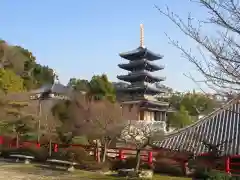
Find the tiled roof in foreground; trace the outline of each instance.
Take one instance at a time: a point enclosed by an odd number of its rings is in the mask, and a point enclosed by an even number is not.
[[[175,149],[179,149],[187,151],[195,152],[197,154],[207,152],[207,148],[201,143],[201,140],[207,141],[210,144],[218,145],[222,142],[226,141],[229,143],[225,143],[218,148],[222,151],[222,155],[233,155],[240,154],[240,95],[238,97],[230,101],[220,108],[208,115],[202,118],[193,124],[185,128],[181,129],[176,132],[169,134],[163,141],[154,143],[154,146],[175,150]]]

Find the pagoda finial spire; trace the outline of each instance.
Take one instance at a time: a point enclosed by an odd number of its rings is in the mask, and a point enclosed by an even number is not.
[[[143,24],[140,24],[140,47],[144,47],[144,28]]]

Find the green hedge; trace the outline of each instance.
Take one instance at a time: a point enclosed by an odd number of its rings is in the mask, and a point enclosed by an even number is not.
[[[33,156],[36,158],[33,160],[40,162],[45,162],[48,157],[48,153],[47,149],[43,148],[39,148],[32,146],[28,146],[30,147],[16,148],[4,148],[2,151],[1,156],[9,159],[10,155],[15,154],[19,154]]]

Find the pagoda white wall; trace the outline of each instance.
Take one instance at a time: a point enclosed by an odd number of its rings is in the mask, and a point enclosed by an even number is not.
[[[155,115],[153,111],[144,111],[144,119],[142,120],[150,121],[154,121],[155,119]]]

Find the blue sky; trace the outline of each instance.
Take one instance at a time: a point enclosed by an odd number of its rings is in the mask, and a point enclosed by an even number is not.
[[[194,71],[194,66],[182,57],[180,51],[169,44],[165,32],[173,38],[177,40],[185,47],[193,47],[196,45],[188,39],[165,17],[161,15],[154,7],[154,3],[163,8],[166,4],[184,18],[190,10],[197,16],[201,16],[205,13],[195,5],[186,0],[124,0],[119,1],[101,0],[90,0],[86,1],[80,0],[47,0],[35,1],[23,0],[19,1],[13,0],[2,0],[0,3],[1,8],[0,25],[0,37],[12,44],[20,45],[32,51],[37,58],[37,61],[53,68],[58,72],[62,83],[67,83],[70,77],[90,79],[93,74],[98,74],[105,73],[109,76],[110,80],[116,81],[116,75],[126,73],[118,68],[117,64],[124,62],[118,55],[119,52],[131,50],[139,46],[139,24],[143,23],[145,27],[145,45],[151,50],[164,55],[164,58],[157,63],[166,65],[165,70],[155,73],[160,76],[166,76],[167,80],[163,83],[177,90],[187,90],[196,88],[195,84],[182,74],[190,72],[198,76]]]

